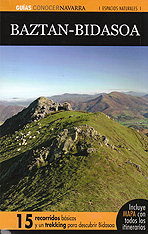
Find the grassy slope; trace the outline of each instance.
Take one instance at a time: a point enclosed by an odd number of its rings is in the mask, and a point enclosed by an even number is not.
[[[27,176],[21,175],[18,177],[13,174],[11,178],[7,179],[1,189],[2,196],[0,210],[51,211],[118,211],[123,204],[131,199],[142,198],[148,199],[148,181],[144,176],[148,176],[148,154],[145,150],[148,144],[148,138],[133,129],[125,127],[107,118],[103,113],[87,113],[74,111],[57,113],[40,120],[41,128],[39,128],[38,122],[34,123],[28,124],[28,128],[23,129],[11,136],[1,140],[1,171],[8,169],[12,164],[23,156],[23,153],[30,149],[43,146],[49,146],[53,138],[65,128],[69,128],[86,124],[93,127],[102,135],[108,136],[110,144],[117,146],[121,145],[125,148],[119,148],[118,152],[104,145],[100,147],[97,142],[91,142],[98,150],[88,155],[72,152],[49,164],[42,165],[36,170],[30,172]],[[27,138],[27,145],[20,147],[15,139],[23,133],[27,134],[29,130],[32,132]],[[132,164],[126,163],[127,159],[140,166],[142,173],[137,170]],[[30,136],[36,136],[35,139],[29,137]],[[22,150],[17,151],[18,147]],[[70,118],[70,115],[76,115]],[[37,131],[41,132],[38,135]]]

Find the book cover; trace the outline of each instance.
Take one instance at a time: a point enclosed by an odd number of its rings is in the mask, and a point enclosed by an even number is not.
[[[1,16],[0,33],[0,85],[0,140],[1,144],[0,153],[0,178],[1,184],[0,227],[1,233],[37,233],[87,231],[106,233],[110,232],[115,233],[125,231],[147,232],[148,228],[147,218],[148,212],[148,80],[148,6],[147,1],[118,1],[113,0],[93,1],[69,1],[25,0],[27,1],[1,1],[0,6]]]

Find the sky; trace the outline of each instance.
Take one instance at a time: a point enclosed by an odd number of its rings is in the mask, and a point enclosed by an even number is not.
[[[67,93],[92,94],[105,92],[108,93],[113,91],[126,92],[131,91],[148,93],[148,47],[134,46],[0,46],[0,100],[18,98],[23,99],[36,98],[40,96],[49,96]]]

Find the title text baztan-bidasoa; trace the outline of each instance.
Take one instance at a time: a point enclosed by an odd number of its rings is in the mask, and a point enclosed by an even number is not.
[[[140,34],[137,26],[135,23],[132,27],[126,24],[119,25],[117,24],[113,24],[109,27],[106,23],[102,26],[101,26],[97,24],[75,24],[72,26],[69,24],[41,24],[24,24],[20,26],[21,25],[15,24],[11,24],[10,31],[10,35],[15,36],[39,36],[37,35],[46,36],[60,36],[64,35],[68,36],[68,35],[73,33],[75,37],[76,36],[119,36],[117,35],[126,36],[140,36]]]

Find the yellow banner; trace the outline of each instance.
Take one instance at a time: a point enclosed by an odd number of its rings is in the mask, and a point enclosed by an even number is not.
[[[0,5],[0,11],[35,11],[33,12],[40,11],[54,11],[79,12],[147,12],[148,10],[148,0],[100,0],[102,1],[95,0],[91,1],[81,0],[62,0],[64,1],[58,0],[24,0],[1,0]]]
[[[0,212],[0,229],[13,230],[117,230],[116,226],[116,222],[117,212]]]

